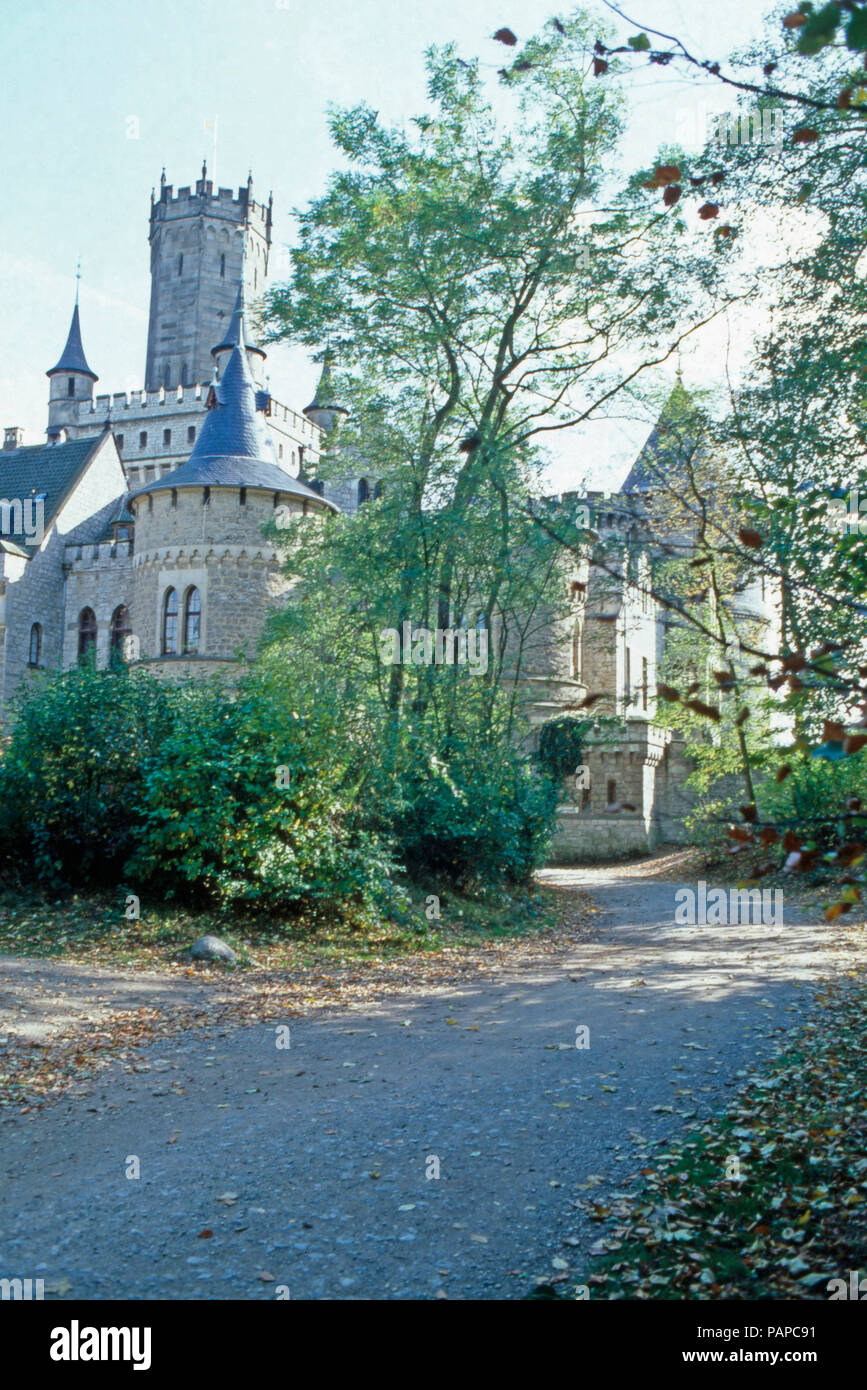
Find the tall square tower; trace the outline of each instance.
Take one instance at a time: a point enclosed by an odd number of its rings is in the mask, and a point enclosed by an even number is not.
[[[145,384],[148,391],[207,382],[214,376],[211,349],[224,339],[243,280],[247,304],[260,297],[266,287],[272,227],[272,199],[265,205],[253,200],[252,177],[235,195],[232,189],[220,187],[216,193],[205,166],[194,190],[181,186],[175,195],[163,172],[159,200],[152,198],[149,237],[151,249],[151,290]]]

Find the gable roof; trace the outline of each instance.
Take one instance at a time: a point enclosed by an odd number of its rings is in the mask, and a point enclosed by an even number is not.
[[[14,450],[0,451],[0,503],[19,501],[28,512],[28,520],[35,516],[26,505],[41,496],[44,500],[44,527],[46,532],[84,472],[110,432],[104,429],[100,435],[62,443],[20,447]],[[27,531],[2,531],[2,538],[25,547],[29,556],[36,548],[32,543],[26,547]],[[5,518],[0,516],[0,527]]]

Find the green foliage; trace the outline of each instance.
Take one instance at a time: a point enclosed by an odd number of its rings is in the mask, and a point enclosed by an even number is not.
[[[143,769],[169,730],[170,712],[165,686],[143,674],[130,675],[126,668],[100,672],[89,664],[32,688],[22,697],[10,741],[0,761],[0,856],[8,873],[35,874],[42,882],[109,882],[118,874],[133,845],[139,824]]]
[[[338,751],[345,736],[336,727],[329,706],[297,712],[275,669],[265,663],[230,690],[218,683],[164,683],[140,673],[85,667],[55,679],[26,697],[0,767],[0,853],[8,871],[48,884],[126,883],[160,897],[269,909],[297,904],[368,904],[388,893],[391,862],[378,836],[361,826],[345,781],[346,761]]]
[[[545,722],[540,732],[537,758],[541,768],[558,784],[566,776],[574,773],[576,767],[582,763],[582,753],[588,732],[594,721],[567,715]]]
[[[548,847],[557,801],[556,787],[550,779],[538,773],[515,749],[504,743],[495,750],[467,737],[452,739],[447,760],[417,741],[400,786],[402,806],[394,817],[394,833],[403,859],[410,872],[444,874],[461,886],[525,882],[544,858]]]
[[[848,804],[852,799],[867,799],[867,760],[862,752],[839,760],[810,757],[800,757],[790,760],[791,772],[780,784],[771,778],[760,787],[758,803],[762,819],[771,821],[781,828],[794,828],[822,848],[830,848],[837,837],[847,840],[860,837],[864,832],[865,817],[860,817],[860,829],[855,830],[851,808]]]
[[[333,751],[338,732],[320,710],[293,710],[273,670],[255,670],[228,699],[214,686],[181,687],[174,696],[172,727],[155,756],[144,766],[140,815],[142,830],[126,871],[135,881],[168,895],[192,895],[223,903],[274,908],[304,902],[337,905],[365,902],[386,891],[391,864],[379,840],[360,826],[342,782],[343,764]]]

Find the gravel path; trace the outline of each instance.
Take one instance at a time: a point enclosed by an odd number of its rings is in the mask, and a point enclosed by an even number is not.
[[[675,927],[674,886],[639,866],[548,870],[548,883],[589,890],[600,910],[593,937],[560,957],[435,989],[291,1020],[290,1047],[279,1047],[276,1022],[158,1041],[134,1075],[117,1067],[100,1074],[90,1096],[57,1100],[40,1112],[6,1117],[0,1124],[0,1277],[44,1277],[51,1298],[276,1298],[451,1298],[520,1297],[542,1276],[581,1279],[585,1253],[597,1235],[571,1207],[589,1184],[604,1193],[632,1176],[651,1147],[715,1108],[808,1011],[817,980],[859,963],[858,930],[822,925]],[[589,1027],[589,1049],[575,1048],[577,1027]]]

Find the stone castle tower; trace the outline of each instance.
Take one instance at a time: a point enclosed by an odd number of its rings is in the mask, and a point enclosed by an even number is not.
[[[87,403],[88,409],[92,400],[94,383],[99,379],[89,366],[84,353],[81,335],[78,300],[77,293],[68,337],[60,359],[46,374],[50,381],[47,437],[51,440],[56,439],[62,431],[77,423],[82,403]]]
[[[219,188],[216,194],[205,165],[193,191],[186,185],[174,194],[163,173],[158,201],[152,195],[149,237],[151,252],[151,290],[145,383],[146,391],[191,386],[211,379],[213,347],[225,341],[240,286],[248,303],[262,295],[266,285],[272,229],[272,198],[266,206],[253,200],[251,176],[235,197],[232,188]]]

